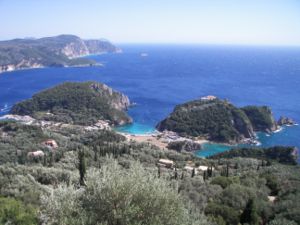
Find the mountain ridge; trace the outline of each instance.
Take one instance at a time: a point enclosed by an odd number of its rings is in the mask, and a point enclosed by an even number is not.
[[[122,50],[106,40],[87,39],[86,40],[74,35],[59,35],[52,37],[47,37],[36,39],[16,39],[4,41],[0,41],[0,73],[5,72],[23,69],[51,67],[85,66],[97,65],[97,63],[93,60],[82,57],[92,54],[111,53],[118,53]]]

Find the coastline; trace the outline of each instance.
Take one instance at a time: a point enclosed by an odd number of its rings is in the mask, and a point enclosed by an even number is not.
[[[235,144],[223,143],[219,143],[203,139],[204,140],[194,140],[178,136],[172,140],[168,139],[164,136],[164,132],[160,132],[155,129],[153,132],[141,134],[135,134],[124,131],[116,131],[116,132],[124,136],[129,141],[134,141],[140,143],[147,143],[158,147],[164,149],[166,149],[169,143],[173,141],[188,140],[201,144],[201,149],[192,152],[198,157],[208,157],[208,156],[229,150],[233,148],[242,147],[258,147],[263,145],[259,138],[257,133],[255,139],[245,139],[240,142]],[[268,135],[265,135],[269,136],[273,134],[276,134],[283,131],[285,126],[280,126],[279,128]],[[294,125],[297,126],[297,124]]]
[[[172,133],[168,132],[160,132],[156,130],[152,132],[145,134],[132,134],[124,132],[116,131],[118,133],[124,136],[129,141],[134,141],[140,143],[146,143],[157,146],[158,147],[164,149],[166,149],[169,143],[171,142],[188,140],[199,144],[210,143],[209,141],[204,139],[202,140],[194,140],[174,135],[172,131]],[[194,151],[195,152],[199,150]]]
[[[195,141],[190,139],[178,136],[173,136],[171,137],[169,132],[160,132],[156,130],[154,131],[149,133],[141,134],[133,134],[119,131],[115,131],[118,133],[124,136],[129,141],[135,141],[141,143],[148,143],[154,145],[163,149],[166,149],[169,143],[174,141],[178,141],[189,140],[195,142],[199,144],[209,143],[209,141],[207,140],[199,140]]]
[[[37,69],[52,68],[61,68],[59,67],[44,66],[40,64],[37,66],[26,67],[20,68],[15,68],[7,70],[0,70],[0,74],[1,74],[18,71],[27,70]],[[101,67],[105,65],[102,63],[97,62],[94,64],[85,64],[79,65],[81,64],[75,65],[63,65],[60,67],[67,68],[71,68],[90,67]],[[101,53],[93,54],[88,54],[82,55],[75,57],[69,58],[72,59],[77,59],[84,58],[102,55],[110,53],[108,52],[99,52]],[[111,53],[114,54],[120,54],[124,52],[122,50],[118,50],[114,52]],[[2,67],[1,65],[0,68]]]
[[[33,70],[38,69],[55,68],[72,68],[89,67],[102,67],[105,65],[101,63],[95,63],[97,64],[89,65],[91,64],[81,65],[74,65],[70,66],[66,65],[67,66],[54,67],[56,66],[51,67],[47,66],[33,67],[29,67],[21,68],[10,70],[4,71],[0,71],[0,75],[2,74],[16,72],[16,71]]]

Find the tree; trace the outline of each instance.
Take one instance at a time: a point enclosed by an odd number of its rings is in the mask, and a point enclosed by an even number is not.
[[[227,163],[226,170],[226,177],[229,177],[229,163]]]
[[[203,179],[204,181],[207,180],[207,171],[204,171],[203,174]]]
[[[79,166],[78,166],[80,177],[80,181],[79,179],[80,185],[84,186],[85,184],[86,167],[85,153],[84,150],[79,150],[78,153]]]
[[[12,198],[8,198],[0,197],[0,224],[4,224],[23,225],[31,225],[38,224],[38,222],[35,209],[30,206],[26,205],[25,205],[21,202]]]
[[[158,178],[162,177],[161,176],[161,168],[162,167],[158,166]]]
[[[175,168],[174,175],[174,179],[177,180],[178,178],[178,174],[176,166]]]
[[[196,172],[195,169],[196,168],[193,168],[191,176],[193,178],[194,177]]]
[[[259,225],[259,217],[257,212],[256,203],[255,205],[255,201],[253,198],[249,200],[242,214],[241,213],[240,222],[243,224],[255,225]]]
[[[133,163],[129,169],[121,168],[116,161],[110,161],[99,169],[94,169],[89,171],[89,175],[86,179],[86,186],[80,189],[66,185],[60,186],[47,195],[42,195],[42,214],[49,219],[46,223],[50,225],[59,224],[68,224],[77,225],[81,224],[92,225],[96,224],[119,225],[137,225],[141,224],[146,225],[191,225],[206,224],[206,223],[191,221],[192,215],[190,215],[181,198],[177,191],[171,187],[169,181],[163,178],[158,179],[156,174],[143,168],[139,163]]]

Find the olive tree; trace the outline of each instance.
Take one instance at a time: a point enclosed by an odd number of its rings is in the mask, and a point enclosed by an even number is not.
[[[161,178],[157,178],[156,172],[146,170],[138,163],[133,163],[129,169],[121,168],[115,160],[108,160],[108,163],[102,166],[100,170],[94,169],[89,170],[86,179],[86,186],[77,188],[70,186],[62,186],[56,189],[49,195],[44,195],[42,199],[43,204],[42,217],[47,220],[47,224],[89,224],[93,225],[97,224],[116,225],[180,225],[191,224],[189,225],[203,224],[205,220],[200,214],[197,218],[190,215],[177,191],[172,188],[169,182]]]

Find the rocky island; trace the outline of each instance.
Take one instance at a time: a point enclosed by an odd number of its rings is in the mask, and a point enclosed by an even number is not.
[[[59,36],[36,39],[17,39],[5,41],[0,41],[0,72],[12,71],[22,69],[49,67],[85,66],[97,65],[97,63],[93,60],[81,57],[93,54],[99,54],[108,52],[113,53],[119,52],[122,50],[105,40],[84,40],[74,35],[59,35]]]
[[[233,144],[240,143],[247,139],[251,139],[255,138],[255,132],[259,131],[266,132],[271,132],[277,130],[277,125],[273,117],[271,110],[266,106],[258,107],[260,106],[250,106],[239,108],[230,103],[229,101],[216,98],[210,98],[207,97],[192,101],[176,106],[173,112],[164,120],[157,124],[157,130],[162,131],[167,130],[177,132],[180,136],[189,137],[195,137],[209,140],[209,141]]]
[[[127,115],[126,111],[130,105],[130,99],[125,95],[116,91],[104,84],[96,82],[87,82],[81,83],[71,82],[67,82],[57,86],[43,91],[35,95],[30,99],[18,103],[14,105],[10,112],[12,114],[24,116],[26,115],[38,120],[53,121],[71,124],[86,125],[94,125],[100,120],[106,120],[112,125],[121,125],[132,122],[132,119]]]

